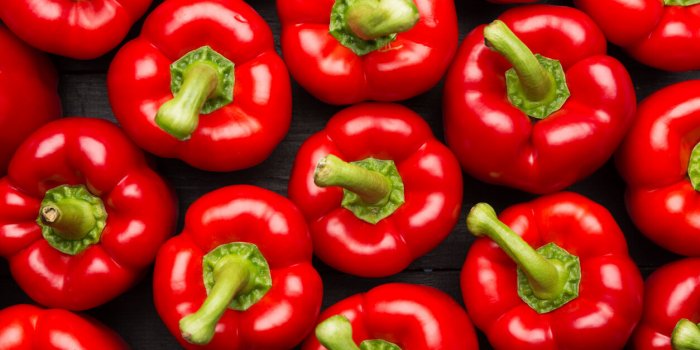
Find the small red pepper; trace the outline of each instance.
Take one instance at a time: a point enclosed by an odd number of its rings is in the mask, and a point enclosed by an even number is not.
[[[676,84],[656,92],[641,103],[637,116],[619,152],[617,159],[619,172],[628,184],[626,195],[627,208],[633,221],[643,234],[662,247],[683,255],[700,256],[700,224],[697,220],[700,210],[698,203],[700,187],[700,137],[698,130],[700,126],[700,81],[696,80]]]
[[[57,118],[61,115],[60,101],[57,92],[58,79],[50,61],[34,50],[27,46],[13,35],[4,27],[0,25],[0,73],[0,148],[0,176],[5,174],[11,157],[23,140],[33,131],[50,120]]]
[[[156,308],[167,327],[183,346],[190,349],[291,349],[311,331],[320,310],[322,298],[322,283],[320,277],[311,264],[312,250],[311,240],[303,217],[296,207],[284,197],[257,187],[241,185],[222,188],[205,195],[193,203],[187,213],[182,234],[169,240],[160,250],[156,263],[153,286]]]
[[[289,196],[304,213],[309,224],[316,255],[327,264],[341,271],[365,277],[379,277],[394,274],[406,268],[413,260],[434,248],[450,233],[458,218],[462,195],[462,179],[459,165],[451,152],[434,137],[429,127],[421,117],[403,106],[392,104],[367,103],[353,106],[341,111],[332,118],[324,130],[310,137],[300,148],[290,177]]]
[[[435,0],[277,0],[277,7],[282,27],[281,44],[284,57],[292,75],[298,83],[318,99],[331,104],[352,104],[366,100],[391,101],[404,100],[424,92],[436,85],[446,70],[456,50],[458,38],[457,18],[453,1]]]
[[[76,349],[125,350],[129,348],[126,344],[116,333],[95,321],[72,313],[68,311],[59,309],[42,309],[35,306],[22,304],[9,307],[0,311],[0,348],[5,349],[32,349],[53,350]]]
[[[498,217],[489,204],[481,203],[472,208],[467,219],[467,228],[476,236],[486,236],[475,241],[469,250],[461,275],[461,284],[465,305],[476,326],[485,331],[491,344],[497,349],[622,349],[641,316],[642,306],[643,281],[637,267],[628,255],[624,236],[610,213],[603,207],[580,195],[573,193],[560,193],[539,198],[531,202],[510,207]]]
[[[644,308],[642,319],[633,336],[633,342],[635,350],[689,350],[698,349],[700,345],[700,329],[696,323],[700,321],[700,258],[688,258],[671,263],[660,268],[648,277],[645,285]]]
[[[605,55],[605,39],[590,18],[576,9],[561,6],[534,5],[509,9],[496,21],[487,26],[479,26],[467,36],[447,77],[444,94],[444,123],[446,140],[467,173],[485,182],[509,186],[534,193],[548,193],[560,190],[588,176],[607,161],[621,141],[634,116],[636,101],[633,85],[625,68],[613,58]]]
[[[78,59],[93,59],[106,53],[118,45],[127,34],[130,28],[146,11],[151,4],[151,0],[1,0],[0,5],[0,19],[17,35],[30,45],[47,52]]]
[[[161,157],[178,158],[197,168],[213,171],[231,171],[254,166],[266,159],[288,131],[291,119],[291,91],[288,72],[281,58],[276,54],[271,30],[265,21],[248,5],[240,0],[169,0],[160,5],[147,17],[141,35],[128,43],[118,52],[108,72],[108,92],[114,114],[126,131],[139,146]]]
[[[114,125],[106,121],[92,118],[66,118],[49,123],[32,134],[19,148],[11,161],[7,177],[0,179],[0,255],[8,258],[11,272],[20,287],[36,302],[52,307],[76,310],[88,309],[101,305],[127,290],[143,273],[155,257],[157,250],[174,228],[176,211],[174,196],[161,178],[148,167],[141,151]]]
[[[361,350],[435,350],[477,350],[478,344],[473,327],[465,311],[445,293],[431,287],[401,283],[392,283],[376,287],[366,293],[354,295],[339,302],[324,311],[319,318],[320,322],[315,331],[315,335],[310,336],[303,345],[303,350]]]
[[[635,59],[649,66],[669,71],[683,71],[700,69],[700,8],[698,0],[611,0],[607,1],[593,0],[574,0],[575,5],[590,15],[597,23],[611,42],[622,47]]]

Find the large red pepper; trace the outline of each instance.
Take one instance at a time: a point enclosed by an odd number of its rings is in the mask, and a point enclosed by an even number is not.
[[[94,321],[61,309],[42,309],[35,306],[22,304],[9,307],[0,312],[0,348],[8,350],[13,349],[30,349],[53,350],[80,349],[120,350],[128,349],[127,344],[113,331]]]
[[[1,0],[0,5],[0,19],[16,34],[30,45],[47,52],[78,59],[91,59],[103,55],[115,47],[124,39],[133,23],[143,15],[151,4],[151,0]]]
[[[240,0],[169,0],[160,5],[147,18],[140,37],[128,43],[119,51],[108,72],[108,88],[111,105],[116,117],[129,135],[143,148],[161,157],[178,158],[197,168],[214,171],[228,171],[251,167],[267,158],[289,129],[291,118],[291,91],[288,73],[284,64],[275,51],[272,33],[266,22],[248,5]]]
[[[58,79],[50,61],[23,43],[13,35],[4,27],[0,25],[0,81],[0,175],[4,175],[11,157],[22,141],[33,131],[45,123],[60,116],[61,112],[60,100],[57,91]]]
[[[311,240],[303,217],[296,207],[284,197],[257,187],[241,185],[222,188],[205,195],[193,203],[187,213],[182,234],[169,240],[159,252],[154,273],[154,297],[156,307],[165,324],[183,346],[189,349],[291,349],[311,331],[320,310],[322,298],[322,283],[320,277],[311,264],[312,250]]]
[[[632,219],[640,231],[656,243],[667,249],[683,255],[700,256],[700,222],[696,219],[700,213],[700,146],[700,98],[700,81],[696,80],[677,84],[656,92],[641,103],[634,123],[620,150],[617,158],[619,171],[628,184],[626,195],[627,208]]]
[[[642,310],[643,281],[637,268],[628,255],[625,239],[614,219],[605,208],[580,195],[572,193],[560,193],[539,198],[531,202],[510,207],[497,217],[495,211],[487,204],[481,203],[472,208],[467,219],[467,227],[475,236],[486,236],[475,241],[470,248],[461,274],[461,284],[466,308],[476,326],[484,331],[495,349],[622,349],[639,320]]]
[[[115,126],[107,121],[90,118],[64,118],[50,123],[33,133],[20,147],[11,161],[7,177],[0,179],[0,254],[9,260],[11,273],[21,288],[36,302],[52,307],[79,310],[92,308],[109,301],[129,288],[152,262],[160,246],[174,228],[176,208],[172,193],[161,178],[148,167],[141,151]]]
[[[467,36],[448,75],[444,92],[444,121],[446,140],[467,173],[483,181],[512,187],[534,193],[548,193],[563,189],[589,175],[606,162],[621,141],[634,115],[636,104],[635,92],[628,73],[619,62],[605,54],[605,39],[590,18],[574,8],[543,5],[534,5],[515,8],[505,12],[499,20],[487,26],[479,26]]]
[[[647,280],[645,284],[644,309],[642,319],[633,336],[633,342],[635,350],[691,350],[700,348],[700,329],[696,324],[700,319],[700,259],[694,258],[689,258],[671,263],[656,270]]]
[[[316,255],[327,264],[344,272],[367,277],[379,277],[394,274],[406,268],[413,260],[434,248],[450,233],[458,218],[462,195],[462,180],[459,165],[451,152],[434,137],[429,127],[422,118],[407,108],[392,104],[361,104],[342,110],[331,119],[324,130],[310,137],[300,148],[292,172],[288,189],[290,197],[304,213],[310,226]]]
[[[653,67],[670,71],[682,71],[700,69],[700,8],[698,0],[611,0],[607,1],[593,0],[574,0],[575,5],[590,15],[597,23],[611,42],[624,48],[633,57],[643,63]]]
[[[282,28],[281,44],[284,57],[292,75],[299,84],[320,100],[333,104],[352,104],[365,100],[394,101],[407,99],[428,90],[438,83],[451,61],[457,47],[458,31],[454,1],[443,0],[278,0],[277,5]]]
[[[473,327],[465,311],[445,293],[431,287],[401,283],[393,283],[379,286],[366,293],[354,295],[339,302],[324,311],[319,318],[321,322],[316,328],[315,335],[310,336],[304,343],[303,350],[361,350],[435,350],[477,350],[478,345]]]

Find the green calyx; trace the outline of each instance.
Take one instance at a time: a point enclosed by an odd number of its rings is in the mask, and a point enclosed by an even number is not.
[[[667,6],[690,6],[698,4],[700,4],[700,0],[664,0],[664,5]]]
[[[698,143],[693,149],[690,157],[687,172],[690,180],[693,187],[696,191],[700,191],[700,143]]]
[[[272,286],[272,281],[269,267],[263,255],[254,244],[237,242],[220,245],[204,256],[202,264],[204,283],[208,296],[198,311],[181,319],[179,325],[183,338],[190,343],[200,345],[208,344],[214,336],[216,325],[227,309],[242,311],[246,310],[262,299]]]
[[[352,327],[350,322],[344,315],[335,315],[318,324],[315,330],[316,337],[321,344],[329,350],[402,350],[399,346],[388,341],[377,339],[363,341],[359,347],[355,344],[352,335]]]
[[[232,102],[235,79],[234,64],[229,60],[209,47],[205,46],[190,52],[171,64],[171,88],[174,98],[160,106],[155,119],[156,124],[171,135],[180,140],[187,140],[197,127],[200,114],[208,114]]]
[[[332,9],[330,25],[330,34],[335,37],[338,41],[358,55],[362,56],[386,46],[396,39],[396,34],[410,30],[418,21],[420,17],[416,6],[413,0],[336,0]]]
[[[81,185],[72,186],[66,185],[61,185],[46,192],[42,201],[37,222],[41,228],[43,236],[52,247],[66,254],[73,255],[79,254],[90,246],[99,242],[102,233],[106,225],[107,213],[101,199],[89,192],[85,186]]]
[[[499,19],[484,27],[484,35],[487,46],[501,54],[512,64],[513,68],[509,69],[505,75],[508,99],[513,105],[532,118],[544,119],[561,108],[570,95],[564,71],[559,61],[554,60],[535,54]]]
[[[676,325],[671,335],[671,342],[673,350],[700,350],[700,326],[687,319],[681,319]]]
[[[354,213],[356,217],[373,225],[394,213],[404,202],[404,186],[400,175],[393,161],[370,158],[348,163],[333,155],[329,155],[319,161],[315,170],[314,177],[315,184],[321,187],[338,186],[343,187],[344,193],[341,205]]]
[[[472,208],[467,218],[467,226],[470,232],[476,236],[486,236],[493,240],[518,266],[518,293],[523,301],[538,313],[546,313],[557,309],[578,296],[581,274],[579,258],[552,243],[542,246],[536,251],[506,225],[498,219],[494,209],[486,203],[479,203]]]

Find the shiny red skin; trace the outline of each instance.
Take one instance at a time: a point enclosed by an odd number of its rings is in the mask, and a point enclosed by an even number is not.
[[[633,221],[643,234],[662,247],[682,255],[700,256],[700,224],[696,219],[700,212],[700,195],[692,186],[687,173],[689,157],[693,148],[700,140],[700,81],[696,80],[672,85],[653,94],[641,103],[634,124],[621,147],[617,156],[617,164],[620,173],[627,183],[626,199],[627,209]]]
[[[632,337],[634,349],[639,350],[672,350],[670,336],[678,321],[684,317],[695,323],[700,322],[700,272],[700,258],[687,258],[666,265],[656,270],[653,274],[649,276],[645,284],[644,310],[641,321]]]
[[[31,305],[22,304],[9,307],[0,312],[0,347],[5,350],[29,350],[33,349],[54,350],[89,349],[112,350],[125,350],[129,348],[125,342],[114,332],[95,321],[61,309],[44,309]]]
[[[142,153],[115,125],[103,120],[72,117],[51,122],[33,133],[20,147],[10,163],[8,175],[0,180],[0,255],[8,259],[11,272],[19,286],[35,301],[49,307],[80,310],[96,307],[116,297],[133,285],[155,258],[158,249],[174,229],[176,211],[175,198],[162,179],[148,167]],[[103,201],[108,217],[100,242],[73,256],[65,254],[51,247],[44,238],[36,221],[44,194],[47,190],[63,184],[75,185],[82,184]]]
[[[334,315],[344,315],[352,324],[354,341],[359,345],[363,340],[380,339],[394,343],[404,350],[477,350],[478,344],[473,327],[465,311],[451,298],[443,292],[432,287],[402,283],[392,283],[378,286],[365,293],[352,296],[341,301],[325,310],[318,319],[322,321]],[[303,343],[302,350],[321,350],[326,348],[320,345],[314,334]]]
[[[478,238],[470,248],[461,275],[461,286],[466,308],[475,325],[484,331],[495,349],[622,349],[640,318],[642,309],[643,282],[637,267],[628,255],[625,239],[614,219],[605,208],[578,194],[565,192],[538,198],[532,202],[511,206],[498,217],[534,248],[553,242],[570,253],[579,257],[581,265],[581,279],[578,297],[552,312],[540,315],[521,300],[517,293],[516,264],[489,238]]]
[[[61,107],[57,89],[58,82],[57,75],[50,61],[45,57],[19,40],[4,27],[0,25],[0,91],[0,176],[5,174],[11,157],[22,141],[33,131],[50,120],[57,118],[61,115]]]
[[[151,0],[3,0],[0,5],[0,19],[17,35],[30,45],[46,52],[78,59],[93,59],[106,53],[118,45],[127,34],[130,28],[146,11],[151,4]]]
[[[404,100],[424,92],[436,85],[443,75],[452,59],[457,48],[458,34],[456,11],[452,0],[414,0],[420,15],[420,21],[409,31],[398,34],[396,40],[387,48],[380,49],[363,56],[359,56],[338,42],[329,32],[330,15],[334,0],[277,0],[277,7],[280,20],[282,24],[281,45],[286,64],[295,80],[314,96],[324,102],[337,105],[354,104],[365,100],[388,101]]]
[[[575,5],[590,15],[597,23],[611,42],[624,48],[635,59],[649,66],[669,71],[683,71],[700,69],[700,5],[685,6],[665,6],[663,0],[612,0],[608,1],[592,0],[574,0]]]
[[[290,349],[303,340],[312,329],[320,310],[322,298],[322,280],[311,264],[312,247],[307,226],[302,215],[289,200],[268,190],[246,185],[225,187],[204,195],[192,204],[187,213],[183,232],[166,243],[158,253],[153,282],[156,309],[169,330],[186,349]],[[182,339],[178,324],[180,319],[197,311],[207,296],[202,276],[202,259],[205,254],[222,244],[232,242],[247,242],[257,245],[271,268],[272,287],[262,299],[246,311],[226,310],[216,327],[216,333],[210,343],[204,346],[191,345]]]
[[[121,48],[108,71],[108,92],[114,114],[131,138],[142,148],[161,157],[178,158],[197,168],[212,171],[230,171],[251,167],[265,160],[288,131],[291,120],[291,91],[288,72],[282,60],[275,52],[272,33],[268,25],[249,5],[239,0],[208,0],[193,2],[189,0],[169,0],[160,5],[147,17],[141,35]],[[233,102],[209,114],[201,115],[197,129],[187,141],[179,141],[154,123],[158,108],[173,97],[171,90],[170,64],[185,54],[206,44],[235,63],[235,81]]]
[[[405,107],[393,104],[365,103],[342,110],[331,119],[325,129],[310,137],[299,150],[290,179],[288,194],[306,216],[314,243],[315,254],[327,264],[342,271],[363,277],[380,277],[395,274],[407,267],[413,260],[433,249],[450,233],[458,218],[462,197],[462,178],[458,163],[450,151],[433,136],[429,127],[421,117]],[[327,154],[333,154],[346,161],[354,161],[370,157],[394,160],[405,187],[405,203],[388,217],[373,225],[359,219],[351,212],[341,206],[343,191],[340,187],[320,188],[313,183],[313,174],[318,161]]]
[[[509,9],[500,17],[533,52],[560,61],[566,73],[566,78],[571,95],[560,110],[543,120],[534,121],[507,100],[504,72],[512,66],[499,54],[484,45],[483,26],[478,27],[467,36],[447,76],[444,93],[444,121],[446,140],[467,173],[483,181],[541,194],[558,191],[588,176],[607,161],[621,141],[634,116],[636,105],[635,91],[626,69],[613,58],[605,55],[605,39],[600,31],[585,14],[573,8],[544,5],[534,5]]]

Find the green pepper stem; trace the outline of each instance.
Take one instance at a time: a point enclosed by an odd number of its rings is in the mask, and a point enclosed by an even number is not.
[[[342,315],[335,315],[318,324],[315,330],[316,337],[321,344],[329,350],[361,350],[354,342],[352,335],[352,326],[348,319]]]
[[[370,40],[397,33],[408,31],[416,24],[419,19],[419,14],[416,6],[412,0],[352,0],[348,2],[348,8],[346,14],[346,19],[348,27],[355,35],[364,40]]]
[[[193,344],[201,345],[208,344],[214,336],[216,325],[237,293],[244,291],[247,287],[251,278],[250,263],[238,256],[230,255],[222,258],[217,262],[214,268],[214,278],[215,282],[206,299],[197,312],[184,317],[180,320],[179,324],[182,335],[185,340]]]
[[[527,277],[535,295],[540,299],[552,299],[560,295],[565,285],[567,274],[563,271],[563,267],[554,260],[548,260],[538,253],[506,225],[499,220],[493,208],[485,203],[479,203],[471,209],[467,218],[467,226],[470,232],[476,236],[486,236],[493,240],[520,268]]]
[[[664,0],[664,5],[667,6],[691,6],[696,4],[700,4],[700,0]]]
[[[156,124],[171,135],[180,140],[184,140],[188,139],[197,127],[199,118],[200,111],[209,97],[216,89],[219,82],[219,75],[216,68],[211,63],[203,62],[195,62],[183,73],[183,82],[179,91],[175,97],[161,105],[155,118]]]
[[[86,236],[88,232],[95,228],[96,222],[91,204],[79,199],[67,198],[59,201],[44,203],[40,210],[40,217],[43,224],[52,228],[57,235],[67,240],[79,240]]]
[[[687,319],[681,319],[675,327],[671,335],[671,342],[674,350],[700,350],[700,329],[698,325]]]
[[[365,203],[372,205],[379,205],[388,201],[392,188],[392,184],[390,180],[381,173],[363,168],[354,164],[348,163],[333,155],[328,155],[319,161],[315,170],[314,177],[315,184],[320,187],[339,186],[358,195]]]
[[[555,92],[555,85],[553,76],[545,69],[532,52],[510,29],[505,23],[499,20],[495,20],[484,28],[484,35],[487,46],[501,54],[511,63],[517,74],[524,94],[532,101],[541,101],[550,98]]]

